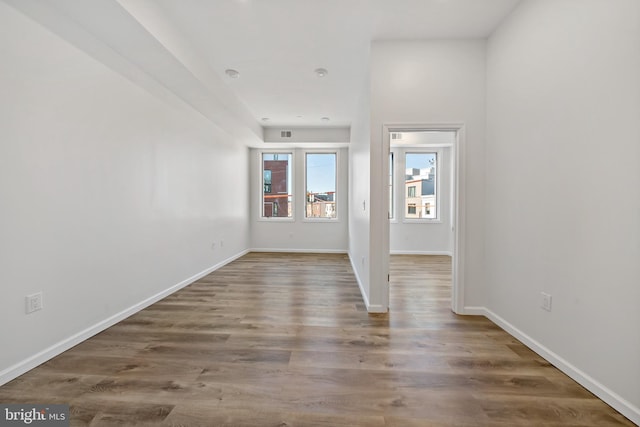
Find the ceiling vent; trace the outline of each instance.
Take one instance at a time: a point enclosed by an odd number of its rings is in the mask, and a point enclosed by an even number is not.
[[[292,136],[292,131],[281,131],[280,135],[282,139],[283,138],[291,138]]]
[[[398,132],[391,132],[391,140],[401,140],[402,138],[402,133]]]

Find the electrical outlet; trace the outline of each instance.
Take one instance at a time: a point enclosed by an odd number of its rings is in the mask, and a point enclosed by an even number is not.
[[[220,240],[220,247],[224,247],[224,240]]]
[[[541,292],[542,299],[542,303],[541,308],[542,308],[547,311],[551,311],[552,305],[552,297],[549,293]]]
[[[43,296],[41,291],[37,293],[33,294],[25,297],[26,303],[26,312],[27,314],[43,309]]]

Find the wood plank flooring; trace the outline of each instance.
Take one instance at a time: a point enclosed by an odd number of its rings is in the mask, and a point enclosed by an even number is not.
[[[72,426],[151,425],[174,426],[402,426],[631,426],[630,422],[485,318],[456,316],[450,310],[450,261],[449,257],[392,256],[391,311],[389,315],[368,315],[346,255],[278,254],[249,254],[114,326],[0,388],[0,403],[70,403]]]

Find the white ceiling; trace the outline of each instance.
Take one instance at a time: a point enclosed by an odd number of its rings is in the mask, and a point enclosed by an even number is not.
[[[368,69],[368,54],[371,41],[395,39],[454,39],[487,37],[520,0],[156,0],[155,4],[202,56],[213,72],[217,73],[248,108],[252,115],[264,126],[348,126],[353,120],[358,97],[362,91]],[[240,77],[232,80],[223,73],[228,68],[239,70]],[[327,68],[329,75],[319,79],[313,71],[319,67]],[[321,117],[330,117],[330,123],[321,122]],[[265,116],[269,121],[260,121]]]
[[[486,38],[521,0],[91,0],[2,0],[22,11],[87,53],[141,86],[167,99],[167,91],[196,110],[237,141],[252,144],[262,143],[262,127],[301,127],[320,128],[349,126],[354,119],[359,96],[366,90],[370,46],[372,41],[385,40]],[[232,80],[224,74],[227,68],[239,70],[240,77]],[[320,67],[326,68],[330,74],[319,79],[313,71]],[[322,122],[321,117],[330,117],[330,122]]]

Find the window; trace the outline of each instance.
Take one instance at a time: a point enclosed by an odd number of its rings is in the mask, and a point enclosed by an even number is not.
[[[291,177],[292,157],[292,153],[262,153],[262,186],[263,190],[262,199],[262,218],[269,218],[276,217],[281,218],[292,218],[292,181]]]
[[[336,206],[337,197],[336,188],[336,177],[337,153],[307,153],[305,161],[305,177],[306,187],[305,218],[336,218],[337,213]]]
[[[263,192],[266,194],[271,193],[271,170],[264,170],[263,173]]]
[[[405,182],[406,192],[405,205],[408,218],[437,219],[437,214],[436,204],[437,202],[437,153],[433,152],[409,152],[405,154]],[[418,211],[417,206],[423,207]]]
[[[389,219],[393,219],[395,214],[394,209],[394,187],[393,183],[394,177],[394,153],[390,151],[389,156],[389,179],[388,183],[389,187]]]

